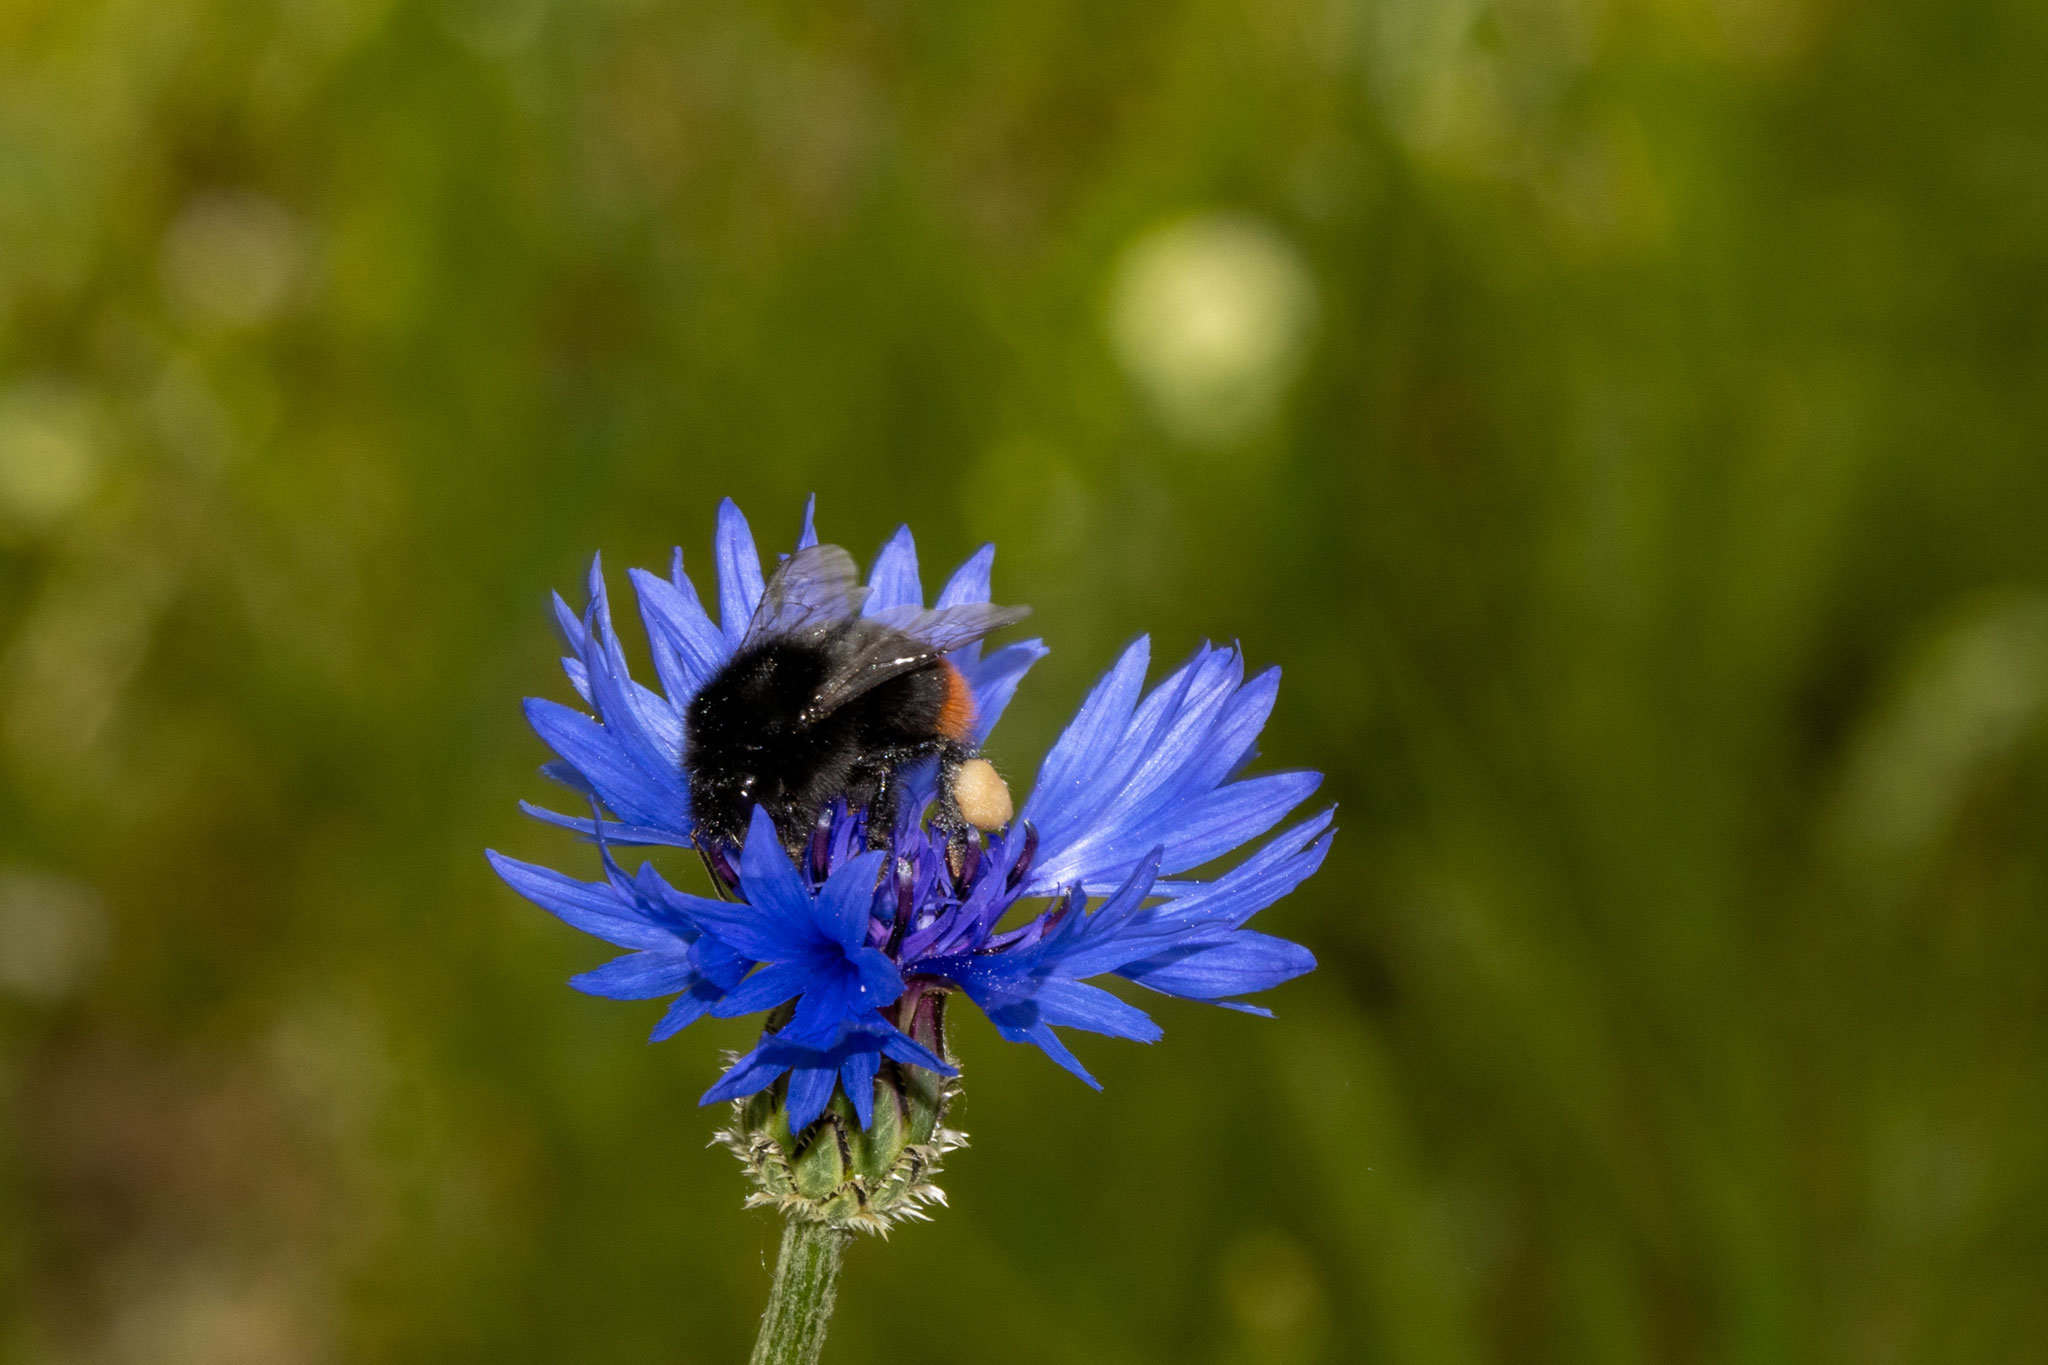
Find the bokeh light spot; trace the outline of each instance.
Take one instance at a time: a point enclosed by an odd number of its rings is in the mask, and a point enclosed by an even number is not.
[[[91,495],[99,473],[99,415],[89,395],[54,381],[25,379],[0,391],[0,521],[22,529],[39,529],[71,513]]]
[[[270,198],[243,192],[209,192],[195,197],[183,207],[167,231],[161,252],[165,291],[175,310],[205,323],[232,328],[256,327],[272,321],[284,310],[300,274],[304,254],[301,229],[291,214]]]
[[[98,893],[82,882],[42,872],[15,868],[0,870],[0,942],[6,945],[0,956],[0,992],[44,1003],[64,999],[85,986],[102,957],[107,936],[107,917]]]
[[[1214,446],[1233,442],[1268,424],[1301,367],[1318,312],[1315,283],[1301,252],[1267,222],[1243,214],[1217,213],[1185,220],[1147,234],[1128,249],[1115,275],[1109,315],[1110,340],[1124,369],[1171,433],[1192,444]]]

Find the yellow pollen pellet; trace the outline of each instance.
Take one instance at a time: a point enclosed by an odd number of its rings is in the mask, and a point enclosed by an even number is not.
[[[954,796],[962,817],[971,825],[986,832],[999,830],[1009,823],[1015,811],[1009,788],[990,762],[976,757],[961,764],[955,776]]]

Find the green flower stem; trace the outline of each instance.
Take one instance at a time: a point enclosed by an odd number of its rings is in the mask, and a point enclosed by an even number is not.
[[[777,1267],[750,1365],[811,1365],[819,1359],[833,1309],[843,1253],[852,1236],[848,1230],[827,1224],[791,1218],[786,1224]]]

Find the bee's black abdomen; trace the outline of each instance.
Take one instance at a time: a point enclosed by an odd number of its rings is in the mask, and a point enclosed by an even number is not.
[[[730,843],[741,842],[752,806],[759,803],[775,821],[786,843],[794,846],[805,837],[819,810],[838,796],[860,806],[886,796],[891,776],[904,764],[946,750],[952,743],[940,729],[949,693],[948,667],[938,660],[885,679],[822,715],[807,718],[806,711],[835,662],[834,649],[851,647],[847,632],[820,640],[775,639],[743,650],[705,684],[688,707],[685,766],[690,787],[693,819],[706,837]],[[874,631],[863,631],[862,641],[872,647]],[[917,644],[903,636],[906,649]]]
[[[702,832],[720,841],[739,842],[752,804],[765,803],[780,822],[785,790],[818,766],[814,737],[805,733],[799,717],[829,664],[825,653],[816,645],[777,640],[740,652],[707,682],[688,706],[684,765],[690,786],[693,818]]]

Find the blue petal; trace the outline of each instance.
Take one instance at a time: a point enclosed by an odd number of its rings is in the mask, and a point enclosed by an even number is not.
[[[873,1008],[869,1006],[864,1010],[859,1000],[857,976],[841,962],[824,971],[814,971],[806,983],[804,992],[789,1022],[777,1034],[795,1044],[811,1048],[828,1048],[843,1033],[845,1026]]]
[[[1226,699],[1213,662],[1218,656],[1203,646],[1189,662],[1166,677],[1138,704],[1126,726],[1094,771],[1092,786],[1068,814],[1067,824],[1099,836],[1157,811],[1156,796],[1173,789],[1183,763],[1192,753],[1215,709]]]
[[[671,1004],[650,1034],[649,1043],[657,1043],[666,1040],[708,1013],[718,997],[716,992],[702,986],[680,997]]]
[[[1104,990],[1078,981],[1048,980],[1034,993],[1032,999],[1045,1023],[1149,1043],[1162,1037],[1162,1030],[1148,1015]]]
[[[810,920],[807,900],[793,913],[783,905],[769,900],[712,902],[695,917],[704,930],[745,957],[755,961],[789,962],[809,958],[824,944]]]
[[[563,656],[559,661],[574,691],[587,705],[592,702],[587,668],[581,659],[571,656]]]
[[[878,1072],[880,1056],[878,1052],[862,1050],[850,1054],[840,1066],[839,1074],[842,1087],[853,1106],[862,1129],[870,1128],[872,1121],[875,1078]]]
[[[1160,1035],[1148,1016],[1102,991],[1076,982],[1006,977],[1006,971],[1015,968],[996,955],[954,960],[953,969],[944,973],[959,983],[1007,1040],[1031,1043],[1095,1089],[1101,1087],[1052,1031],[1051,1023],[1069,1024],[1105,1033],[1150,1041]]]
[[[666,997],[689,989],[700,979],[688,951],[655,950],[630,953],[571,979],[570,986],[589,995],[621,1000],[640,1000]]]
[[[864,942],[877,882],[889,854],[884,850],[873,850],[846,862],[834,870],[816,898],[815,922],[822,936],[850,950]]]
[[[1102,1089],[1101,1083],[1084,1067],[1047,1024],[1036,1018],[1035,1012],[1026,1007],[1021,1009],[992,1012],[990,1016],[999,1033],[1009,1041],[1029,1043],[1039,1048],[1058,1064],[1097,1091]]]
[[[572,655],[561,658],[561,663],[574,689],[587,704],[590,700],[587,673],[581,657],[586,645],[587,636],[581,620],[558,592],[550,595],[557,623],[572,651]]]
[[[949,1077],[958,1071],[925,1049],[878,1015],[870,1015],[866,1019],[848,1022],[828,1046],[818,1047],[792,1043],[785,1032],[767,1036],[749,1053],[737,1061],[699,1102],[707,1104],[751,1095],[767,1087],[786,1071],[793,1071],[792,1092],[796,1091],[796,1077],[807,1070],[823,1072],[827,1078],[842,1076],[849,1060],[859,1054],[890,1056],[902,1064],[922,1066]],[[789,1109],[793,1128],[802,1127],[793,1099]],[[873,1072],[862,1062],[855,1069],[856,1079],[865,1070],[871,1087]],[[829,1100],[830,1084],[825,1084],[825,1100]]]
[[[1310,770],[1265,774],[1231,783],[1184,810],[1174,836],[1168,840],[1164,870],[1169,874],[1196,867],[1259,837],[1319,788],[1323,775]]]
[[[868,1010],[878,1009],[893,1003],[902,996],[906,987],[896,963],[886,954],[876,948],[863,946],[849,950],[846,959],[854,975],[856,994]]]
[[[575,767],[564,760],[554,759],[542,764],[539,770],[542,775],[577,792],[589,801],[600,799],[595,788]]]
[[[1194,884],[1170,883],[1156,888],[1173,898],[1159,912],[1161,917],[1192,925],[1217,925],[1232,929],[1287,894],[1321,866],[1331,844],[1334,808],[1327,809],[1275,836],[1250,857],[1214,881]]]
[[[942,589],[934,605],[938,609],[954,606],[985,603],[991,600],[991,577],[995,548],[994,544],[984,544],[956,569]]]
[[[601,830],[604,840],[616,846],[648,846],[693,847],[691,828],[686,822],[681,828],[658,828],[607,820],[599,822],[586,817],[572,816],[546,809],[523,800],[518,805],[523,814],[540,821],[573,831],[587,839],[595,839]]]
[[[580,656],[586,646],[587,634],[581,618],[558,592],[551,594],[552,605],[557,625],[573,652]]]
[[[805,963],[779,962],[766,966],[729,990],[712,1011],[720,1017],[735,1017],[774,1008],[806,991],[814,982],[813,970]]]
[[[1026,891],[1046,895],[1075,883],[1098,895],[1116,885],[1145,851],[1163,845],[1163,871],[1174,875],[1222,856],[1264,833],[1314,790],[1321,777],[1312,773],[1277,773],[1231,782],[1251,752],[1277,692],[1278,673],[1271,669],[1245,683],[1237,649],[1203,647],[1134,705],[1144,660],[1141,640],[1107,674],[1049,756],[1022,815],[1041,831],[1041,846]]]
[[[680,708],[731,657],[723,636],[704,609],[688,577],[683,573],[681,551],[676,551],[672,581],[637,568],[630,572],[658,676],[671,702]]]
[[[1106,817],[1099,833],[1092,832],[1075,840],[1054,856],[1042,856],[1031,880],[1057,886],[1076,881],[1091,893],[1101,893],[1125,877],[1133,860],[1151,847],[1164,846],[1163,872],[1172,874],[1202,865],[1261,836],[1317,788],[1321,774],[1298,772],[1266,775],[1234,783],[1199,798],[1164,809],[1160,814],[1120,824]]]
[[[1027,1039],[1060,1065],[1097,1091],[1102,1090],[1102,1085],[1079,1061],[1058,1037],[1049,1026],[1039,1023],[1027,1031]]]
[[[1089,779],[1102,770],[1129,723],[1149,661],[1149,637],[1136,639],[1092,690],[1075,717],[1048,752],[1022,814],[1044,830],[1071,801],[1087,791]]]
[[[1158,871],[1158,849],[1154,850],[1138,863],[1122,886],[1091,915],[1070,914],[1039,944],[1021,956],[1044,971],[1063,977],[1079,979],[1111,971],[1150,950],[1149,940],[1142,947],[1124,942],[1124,937],[1143,912],[1143,902],[1150,893]]]
[[[765,588],[757,550],[746,520],[730,498],[720,504],[715,535],[716,560],[719,584],[720,626],[729,651],[737,647],[743,638]]]
[[[661,827],[678,811],[674,790],[650,775],[630,757],[615,735],[586,715],[547,699],[529,698],[524,706],[530,724],[545,742],[589,781],[605,805],[632,823]]]
[[[1040,640],[1032,639],[1006,645],[983,658],[962,660],[971,651],[978,654],[980,647],[978,642],[950,655],[968,682],[973,693],[976,713],[970,739],[976,746],[984,742],[1009,704],[1027,671],[1050,652]]]
[[[692,946],[692,955],[700,975],[721,992],[737,984],[756,964],[756,959],[748,958],[709,933],[703,933]]]
[[[1216,944],[1173,951],[1123,968],[1121,974],[1151,989],[1184,998],[1208,1000],[1263,991],[1311,970],[1317,965],[1312,952],[1298,944],[1254,931],[1238,930]]]
[[[739,870],[742,888],[750,901],[783,916],[809,915],[812,901],[811,892],[791,862],[781,843],[772,819],[758,804],[751,813],[749,829],[743,845]]]
[[[779,1049],[772,1037],[764,1040],[734,1064],[700,1099],[700,1105],[743,1098],[764,1089],[790,1068],[786,1049]]]
[[[608,600],[598,563],[594,559],[591,571],[590,635],[583,652],[592,702],[606,728],[616,734],[629,757],[663,790],[671,792],[687,807],[687,792],[682,779],[682,723],[674,708],[663,698],[632,680],[611,621]]]
[[[1174,796],[1199,793],[1213,788],[1238,766],[1257,729],[1239,746],[1227,737],[1219,744],[1218,734],[1243,687],[1241,658],[1234,649],[1202,649],[1180,670],[1161,683],[1140,707],[1126,744],[1138,766],[1114,797],[1117,804],[1129,809],[1154,808]],[[1255,684],[1254,712],[1257,694],[1270,691],[1278,675]]]
[[[783,962],[815,960],[821,951],[828,951],[834,961],[863,941],[875,877],[888,854],[880,851],[863,855],[837,869],[825,888],[832,902],[816,901],[779,841],[771,818],[757,805],[742,852],[740,878],[746,901],[706,903],[693,916],[698,924],[741,953],[756,960]]]
[[[519,894],[577,929],[626,949],[682,949],[688,944],[676,931],[651,922],[629,903],[622,903],[607,883],[583,883],[551,869],[512,859],[488,849],[485,856],[498,875]]]
[[[903,1064],[918,1066],[948,1077],[958,1075],[957,1069],[892,1025],[871,1032],[878,1038],[881,1053]]]
[[[834,1066],[797,1067],[791,1071],[786,1106],[789,1127],[792,1135],[800,1133],[821,1115],[829,1102],[838,1077],[838,1068]]]
[[[1228,779],[1252,754],[1259,735],[1277,699],[1281,670],[1271,667],[1236,689],[1226,700],[1222,712],[1203,739],[1181,779],[1185,787],[1210,788]]]
[[[869,581],[871,591],[862,614],[871,617],[892,609],[922,608],[923,598],[914,541],[908,526],[900,526],[877,554],[871,569]]]
[[[818,542],[814,519],[816,502],[816,496],[814,492],[807,497],[800,532],[795,549],[799,551],[815,546]]]

